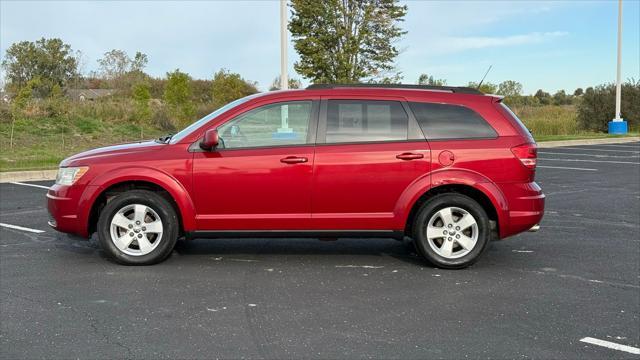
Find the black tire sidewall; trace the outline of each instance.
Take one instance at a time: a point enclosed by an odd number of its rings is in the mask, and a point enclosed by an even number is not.
[[[101,212],[97,226],[98,237],[100,245],[110,258],[121,264],[130,265],[148,265],[160,262],[167,258],[171,253],[177,240],[178,234],[178,220],[175,211],[169,202],[165,198],[154,192],[143,190],[132,190],[120,194],[107,203]],[[163,224],[163,233],[160,244],[150,253],[142,256],[134,256],[126,254],[119,250],[111,240],[110,227],[112,217],[123,207],[132,204],[140,204],[145,205],[153,209],[160,217]]]
[[[435,196],[424,204],[416,217],[412,234],[418,250],[429,262],[438,267],[452,269],[463,268],[471,265],[477,261],[488,246],[490,235],[490,222],[485,210],[474,200],[466,195],[458,194],[443,194]],[[426,228],[431,217],[438,211],[447,207],[457,207],[466,210],[475,218],[478,225],[478,239],[476,245],[469,253],[462,257],[454,259],[448,259],[439,255],[429,246],[426,234]]]

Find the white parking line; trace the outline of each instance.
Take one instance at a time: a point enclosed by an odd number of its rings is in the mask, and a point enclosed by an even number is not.
[[[585,156],[603,158],[636,158],[640,157],[640,154],[620,155],[614,155],[592,154],[575,153],[565,152],[559,152],[561,153],[555,152],[540,152],[539,150],[538,154],[555,155],[559,155],[580,156]]]
[[[586,337],[579,340],[583,342],[608,348],[633,354],[640,354],[640,348],[619,344],[607,341],[589,337]]]
[[[640,149],[640,146],[636,145],[628,145],[610,144],[601,144],[598,146],[613,147],[630,148]]]
[[[4,227],[6,228],[18,230],[35,233],[43,233],[46,231],[41,230],[28,228],[15,225],[6,224],[4,223],[0,223],[0,227]]]
[[[586,168],[582,168],[564,167],[548,166],[538,165],[537,168],[543,168],[560,169],[569,170],[588,171],[599,171],[596,169]]]
[[[559,147],[555,149],[569,150],[573,150],[592,151],[613,152],[623,153],[625,152],[636,153],[640,153],[640,151],[622,150],[605,149],[589,148],[585,148],[565,147]]]
[[[49,190],[51,188],[43,185],[32,184],[17,182],[10,182],[11,184],[18,185],[34,187],[41,188]]]
[[[589,162],[602,163],[623,164],[629,164],[640,165],[640,162],[636,162],[616,161],[609,161],[595,160],[575,159],[561,159],[543,158],[539,158],[539,160],[554,161],[559,161],[580,162]]]

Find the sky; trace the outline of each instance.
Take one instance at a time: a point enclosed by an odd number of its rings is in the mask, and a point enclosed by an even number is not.
[[[400,51],[395,67],[404,75],[403,83],[415,83],[422,72],[447,80],[448,85],[464,85],[471,81],[479,81],[489,66],[493,66],[485,81],[496,83],[506,80],[522,82],[526,95],[541,89],[552,93],[561,89],[572,93],[575,89],[615,81],[616,67],[617,1],[403,1],[409,8],[401,27],[408,32],[395,44]],[[0,0],[0,50],[3,55],[12,42],[58,37],[84,54],[81,69],[85,74],[98,68],[97,60],[110,49],[124,49],[132,58],[137,50],[149,55],[148,73],[159,78],[177,68],[196,78],[209,79],[222,67],[241,74],[244,78],[258,83],[259,89],[266,91],[280,70],[279,2],[271,0],[251,1],[14,1]],[[623,79],[640,79],[640,0],[623,0]],[[293,67],[297,55],[291,43],[289,49],[289,76],[299,78]]]

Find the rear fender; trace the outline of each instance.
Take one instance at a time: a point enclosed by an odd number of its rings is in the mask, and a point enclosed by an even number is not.
[[[440,169],[415,180],[401,195],[394,211],[397,228],[404,228],[407,223],[410,212],[421,197],[429,191],[438,187],[449,185],[462,185],[471,187],[483,193],[491,202],[496,211],[498,218],[499,228],[499,232],[502,233],[508,228],[508,204],[505,197],[500,189],[491,180],[480,174],[466,169]]]

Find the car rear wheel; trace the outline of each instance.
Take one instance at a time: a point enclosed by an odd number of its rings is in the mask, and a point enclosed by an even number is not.
[[[413,230],[413,236],[417,249],[426,259],[437,267],[454,269],[466,267],[476,262],[489,243],[490,229],[489,219],[484,209],[474,200],[464,195],[458,194],[441,194],[432,198],[423,205],[415,219]]]
[[[175,245],[178,235],[178,220],[174,209],[167,199],[155,192],[144,190],[132,190],[120,194],[107,203],[99,217],[97,230],[100,244],[109,257],[120,263],[130,265],[147,265],[161,262],[169,256]]]

